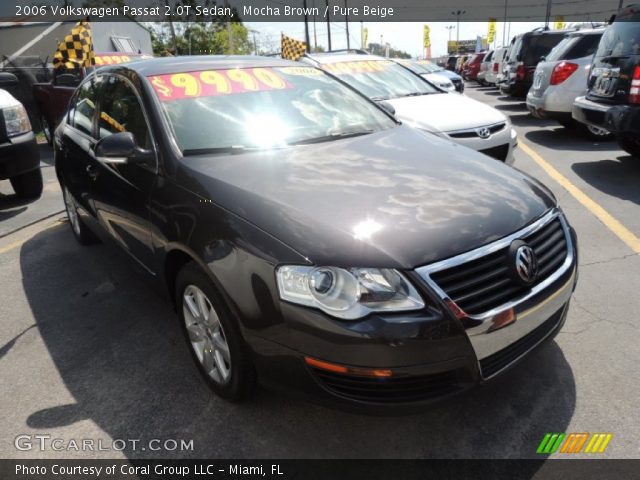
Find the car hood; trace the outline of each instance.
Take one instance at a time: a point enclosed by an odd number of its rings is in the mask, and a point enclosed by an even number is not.
[[[404,97],[387,100],[395,109],[395,115],[402,121],[419,128],[434,132],[446,132],[479,127],[506,121],[506,116],[494,108],[462,95],[440,94],[430,94],[413,97]]]
[[[184,157],[178,172],[178,182],[210,201],[261,228],[317,265],[383,267],[408,269],[467,251],[510,234],[528,224],[556,204],[552,196],[540,183],[523,173],[465,147],[406,126],[398,127],[368,135],[318,144],[230,155]]]

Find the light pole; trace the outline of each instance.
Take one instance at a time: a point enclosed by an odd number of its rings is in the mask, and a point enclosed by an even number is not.
[[[450,32],[456,28],[454,25],[450,25],[445,27],[448,31],[448,41],[451,41],[451,36],[452,32]]]
[[[452,12],[453,13],[451,14],[456,16],[456,54],[459,54],[459,31],[460,16],[464,15],[467,12],[464,10],[457,10]]]
[[[507,22],[507,12],[508,0],[505,0],[504,8],[504,12],[503,31],[503,37],[502,44],[503,48],[506,44],[505,41],[506,28]]]

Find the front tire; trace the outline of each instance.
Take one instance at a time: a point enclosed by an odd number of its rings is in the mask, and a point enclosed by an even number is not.
[[[236,319],[232,317],[212,282],[196,263],[190,262],[180,271],[177,278],[175,295],[179,318],[188,348],[197,367],[208,385],[217,395],[231,402],[241,402],[253,396],[257,382],[255,372],[248,349],[243,339]]]
[[[63,196],[68,220],[75,238],[82,245],[90,245],[98,242],[99,240],[95,235],[83,222],[78,213],[78,207],[73,197],[65,185],[63,187]]]
[[[17,196],[26,199],[36,199],[41,196],[43,189],[43,177],[40,168],[36,168],[38,169],[10,178],[10,182]]]
[[[625,134],[620,134],[617,138],[618,143],[621,148],[626,152],[637,159],[640,159],[640,139],[636,136]]]

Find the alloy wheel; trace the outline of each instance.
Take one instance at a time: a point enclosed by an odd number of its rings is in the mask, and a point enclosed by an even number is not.
[[[228,343],[218,315],[204,292],[194,285],[188,285],[183,291],[182,306],[185,325],[193,351],[208,376],[217,384],[224,385],[230,381],[232,368]]]

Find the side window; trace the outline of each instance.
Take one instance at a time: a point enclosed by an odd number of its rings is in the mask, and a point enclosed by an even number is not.
[[[94,77],[89,80],[80,86],[73,105],[69,113],[69,122],[71,126],[84,133],[91,136],[92,132],[93,119],[95,114],[96,104],[100,81]]]
[[[141,105],[132,87],[124,80],[115,76],[107,76],[105,80],[100,105],[100,113],[98,122],[99,128],[99,137],[103,138],[114,133],[125,132],[131,132],[134,136],[136,142],[139,147],[147,149],[151,148],[151,140]]]

